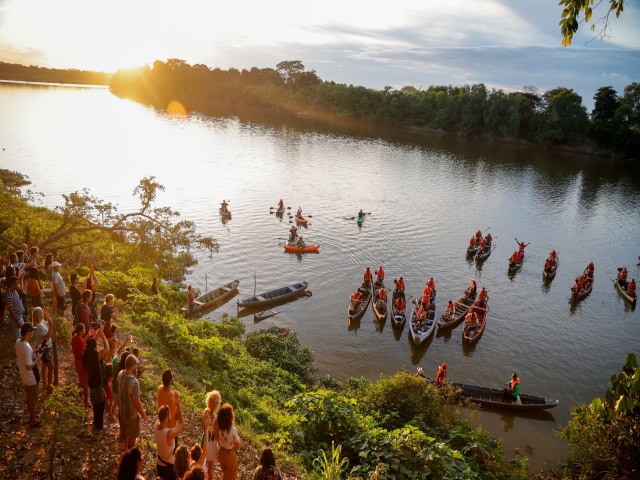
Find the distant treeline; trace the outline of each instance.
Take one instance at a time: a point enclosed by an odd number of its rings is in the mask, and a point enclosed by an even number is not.
[[[35,82],[76,84],[105,85],[109,85],[112,75],[111,73],[98,72],[73,69],[56,69],[33,66],[27,66],[0,62],[0,79]]]
[[[621,97],[612,87],[601,87],[595,94],[595,107],[590,115],[582,103],[582,97],[570,88],[559,87],[540,94],[533,86],[516,93],[488,88],[483,84],[456,86],[432,86],[424,90],[408,86],[398,90],[389,87],[379,90],[321,80],[314,71],[307,71],[300,61],[283,61],[273,69],[230,70],[213,69],[201,64],[191,65],[180,59],[171,59],[138,69],[120,70],[112,76],[110,88],[114,94],[165,109],[171,101],[178,101],[186,110],[209,112],[218,107],[270,109],[274,111],[334,120],[351,120],[382,123],[497,138],[523,140],[545,144],[566,144],[594,148],[638,159],[640,148],[640,83],[627,85]]]

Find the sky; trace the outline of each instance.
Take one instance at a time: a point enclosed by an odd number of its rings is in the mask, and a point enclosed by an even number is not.
[[[230,2],[215,0],[0,0],[0,61],[58,68],[77,68],[110,71],[174,57],[219,68],[273,68],[281,60],[300,60],[324,80],[375,88],[411,86],[426,88],[431,85],[459,85],[469,83],[484,83],[490,88],[517,90],[530,85],[542,91],[559,86],[572,88],[582,95],[585,104],[590,105],[597,87],[611,85],[621,94],[625,85],[640,80],[640,6],[637,1],[627,0],[621,18],[611,17],[609,36],[605,39],[595,38],[588,25],[582,24],[570,47],[562,47],[559,22],[562,9],[556,0],[396,0],[392,1],[326,0],[322,2],[237,0]],[[592,15],[596,19],[606,14],[606,1]]]

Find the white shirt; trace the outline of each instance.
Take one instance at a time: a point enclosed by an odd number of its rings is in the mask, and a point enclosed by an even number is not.
[[[219,438],[218,442],[219,446],[224,448],[229,449],[235,448],[234,443],[240,441],[238,433],[236,427],[232,427],[230,431],[223,431],[221,428],[219,431]]]
[[[171,464],[175,463],[174,449],[175,445],[175,437],[169,445],[167,442],[167,436],[170,429],[169,428],[159,429],[159,425],[158,421],[154,427],[155,433],[155,438],[157,446],[157,451],[159,459],[157,459],[157,464],[160,465]]]
[[[65,294],[65,286],[64,281],[61,276],[59,272],[54,271],[52,274],[51,279],[54,288],[57,295],[60,296],[64,296]]]
[[[33,343],[36,347],[40,346],[45,337],[49,332],[47,320],[43,320],[35,325],[35,331],[33,337]],[[52,348],[52,339],[48,337],[46,345],[47,348]]]
[[[32,386],[37,384],[34,373],[32,369],[27,369],[27,365],[32,365],[35,361],[33,350],[27,341],[17,340],[15,346],[17,361],[23,385],[28,386]]]

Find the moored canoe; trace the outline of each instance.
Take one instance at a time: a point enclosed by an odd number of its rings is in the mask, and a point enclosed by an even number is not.
[[[280,301],[295,297],[304,293],[308,286],[308,282],[301,282],[278,288],[254,296],[248,297],[237,302],[238,308],[247,307],[251,307],[264,306],[276,303]]]

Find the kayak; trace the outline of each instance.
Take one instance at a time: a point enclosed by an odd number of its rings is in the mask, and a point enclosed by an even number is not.
[[[319,244],[311,245],[307,245],[303,247],[300,247],[295,244],[286,243],[284,246],[285,252],[300,253],[307,253],[318,252],[320,246]]]
[[[361,217],[360,216],[356,217],[356,220],[358,224],[363,224],[366,218],[366,215]]]
[[[308,223],[308,219],[306,219],[303,217],[299,217],[295,216],[295,218],[296,222],[305,227],[306,227]]]

